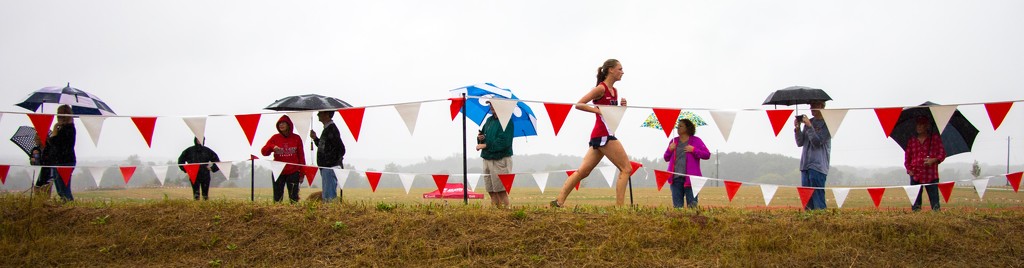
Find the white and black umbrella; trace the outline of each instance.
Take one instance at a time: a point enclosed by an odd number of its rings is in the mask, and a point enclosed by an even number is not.
[[[14,143],[28,155],[31,156],[31,150],[37,146],[36,141],[37,133],[35,129],[31,127],[27,126],[20,126],[10,140]]]
[[[66,87],[46,87],[38,90],[32,93],[21,102],[15,105],[33,111],[42,111],[42,105],[47,103],[54,104],[66,104],[72,107],[72,114],[81,115],[115,115],[111,108],[103,101],[94,95],[79,89],[71,87],[69,83]]]
[[[298,111],[321,110],[346,108],[353,107],[352,105],[340,99],[314,94],[308,94],[306,95],[290,96],[278,100],[263,109],[279,111]]]

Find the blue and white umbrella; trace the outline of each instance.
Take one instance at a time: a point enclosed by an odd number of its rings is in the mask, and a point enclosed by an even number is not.
[[[21,102],[15,105],[33,111],[42,112],[40,108],[44,103],[59,104],[68,104],[72,109],[72,113],[76,115],[115,115],[111,108],[104,102],[94,95],[68,85],[64,87],[46,87],[38,90],[32,93]]]
[[[501,88],[491,83],[485,83],[454,89],[450,91],[455,97],[461,97],[461,93],[466,93],[468,97],[480,97],[478,98],[467,98],[466,105],[466,116],[478,125],[482,125],[484,120],[491,109],[486,101],[491,98],[511,99],[516,100],[520,99],[508,89]],[[537,135],[536,128],[537,119],[531,108],[522,102],[518,102],[510,120],[513,124],[514,137],[533,136]]]

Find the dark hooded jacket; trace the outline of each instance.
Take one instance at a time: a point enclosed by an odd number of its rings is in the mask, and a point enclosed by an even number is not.
[[[346,149],[340,137],[340,133],[335,123],[330,122],[324,129],[320,138],[314,141],[319,150],[317,153],[317,165],[321,167],[328,167],[341,166],[342,164]]]
[[[76,161],[75,145],[76,141],[76,129],[74,124],[65,124],[58,127],[55,135],[48,137],[42,152],[42,165],[74,165]]]
[[[303,143],[300,137],[293,132],[293,123],[287,115],[283,115],[274,126],[277,130],[277,125],[284,121],[287,125],[287,129],[272,136],[261,150],[261,153],[265,156],[269,156],[272,152],[274,155],[274,161],[296,164],[297,165],[286,165],[281,174],[292,174],[300,171],[300,166],[305,165],[305,158],[303,148]],[[275,145],[280,150],[274,150]]]
[[[184,150],[181,154],[178,159],[179,168],[183,171],[185,171],[183,164],[202,163],[220,162],[218,155],[211,149],[199,143],[198,139],[194,139],[194,145]],[[201,164],[196,177],[196,181],[209,181],[211,172],[216,172],[220,169],[215,165],[205,164]]]

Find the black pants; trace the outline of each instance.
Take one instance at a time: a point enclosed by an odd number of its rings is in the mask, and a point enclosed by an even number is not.
[[[299,194],[300,172],[295,172],[290,174],[283,174],[279,176],[277,180],[273,184],[273,194],[274,202],[278,202],[282,201],[284,188],[288,187],[287,188],[290,201],[294,203],[299,200]]]
[[[201,178],[204,176],[197,176],[195,183],[191,184],[195,201],[200,199],[200,192],[203,200],[208,200],[210,180],[209,176],[206,176],[206,178]]]

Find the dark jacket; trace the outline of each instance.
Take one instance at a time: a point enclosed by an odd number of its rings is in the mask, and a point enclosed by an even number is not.
[[[76,139],[76,129],[73,123],[70,123],[59,126],[54,136],[48,137],[42,153],[42,165],[64,165],[76,163],[75,145]]]
[[[344,156],[346,152],[346,148],[340,137],[340,133],[338,127],[334,122],[330,122],[323,130],[320,137],[314,141],[316,146],[318,147],[317,158],[317,165],[321,167],[327,167],[342,166]]]
[[[488,118],[483,127],[484,143],[486,146],[481,152],[481,158],[489,160],[498,160],[503,158],[512,156],[513,152],[512,143],[514,135],[513,128],[513,123],[510,119],[503,131],[497,117],[492,115]]]
[[[179,169],[185,171],[183,164],[202,163],[220,162],[218,155],[211,149],[203,145],[196,142],[194,146],[189,147],[182,152],[178,159]],[[211,172],[216,172],[220,169],[215,165],[205,164],[201,164],[196,177],[196,181],[209,181]]]

